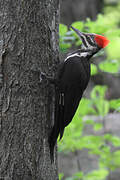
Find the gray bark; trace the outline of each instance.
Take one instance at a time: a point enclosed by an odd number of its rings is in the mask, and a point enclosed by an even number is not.
[[[44,85],[44,83],[39,83],[39,70],[53,75],[52,66],[58,64],[58,28],[59,6],[59,0],[0,0],[0,178],[7,180],[58,180],[57,171],[57,156],[55,159],[55,163],[51,165],[48,142],[48,136],[52,120],[53,108],[53,91],[51,85]]]

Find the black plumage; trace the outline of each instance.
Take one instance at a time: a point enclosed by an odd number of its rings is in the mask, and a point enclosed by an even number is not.
[[[59,66],[61,66],[59,71],[58,72],[57,80],[58,82],[55,88],[55,121],[54,126],[52,130],[51,134],[49,138],[50,149],[51,153],[51,159],[53,159],[53,156],[54,146],[56,142],[59,135],[60,133],[60,140],[62,137],[64,132],[64,128],[71,122],[73,117],[75,113],[83,93],[88,83],[90,76],[90,63],[88,60],[81,57],[79,57],[75,56],[77,57],[72,57],[68,59],[63,63]]]
[[[72,27],[73,30],[78,34],[81,39],[83,43],[82,48],[70,54],[65,60],[65,61],[60,64],[58,70],[57,75],[55,79],[55,116],[54,125],[48,140],[50,148],[50,152],[51,160],[52,162],[54,159],[54,147],[58,137],[60,134],[60,140],[63,136],[64,130],[67,125],[71,122],[74,115],[76,111],[83,94],[83,93],[87,86],[90,78],[90,58],[101,49],[96,42],[94,38],[96,34],[92,34],[82,33],[78,30]]]

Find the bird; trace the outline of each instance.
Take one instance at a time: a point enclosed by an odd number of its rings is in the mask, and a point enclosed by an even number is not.
[[[87,86],[90,78],[90,61],[91,57],[101,50],[101,49],[106,47],[109,43],[109,40],[104,36],[98,34],[90,33],[85,33],[80,31],[74,27],[71,26],[72,30],[76,33],[82,42],[81,48],[73,52],[67,56],[63,62],[59,64],[56,76],[52,82],[53,83],[54,81],[55,87],[55,113],[54,124],[53,126],[50,134],[48,140],[50,150],[50,154],[51,162],[55,161],[54,160],[54,148],[58,138],[58,136],[60,136],[60,140],[62,139],[64,132],[65,127],[71,122],[74,115],[76,111],[83,94],[83,93]]]

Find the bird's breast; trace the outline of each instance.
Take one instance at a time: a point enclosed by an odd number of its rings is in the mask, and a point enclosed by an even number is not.
[[[89,61],[88,61],[85,59],[81,59],[77,57],[76,58],[72,58],[68,61],[65,62],[64,67],[64,71],[61,77],[60,84],[60,85],[64,90],[68,89],[68,91],[71,86],[79,87],[85,89],[88,83],[90,76],[90,65]]]

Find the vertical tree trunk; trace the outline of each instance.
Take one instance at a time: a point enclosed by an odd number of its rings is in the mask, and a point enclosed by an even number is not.
[[[52,119],[53,109],[53,102],[52,98],[53,94],[51,85],[45,86],[44,83],[39,83],[39,70],[53,75],[52,66],[58,63],[58,28],[59,6],[59,0],[0,0],[0,177],[2,177],[11,180],[58,180],[57,171],[56,158],[55,163],[51,165],[48,144],[48,136]]]
[[[88,17],[92,19],[93,20],[95,20],[98,13],[101,13],[103,6],[103,0],[73,0],[75,1],[71,0],[61,0],[61,18],[60,18],[62,23],[69,25],[73,22],[75,21],[86,20],[87,17],[88,19]]]

